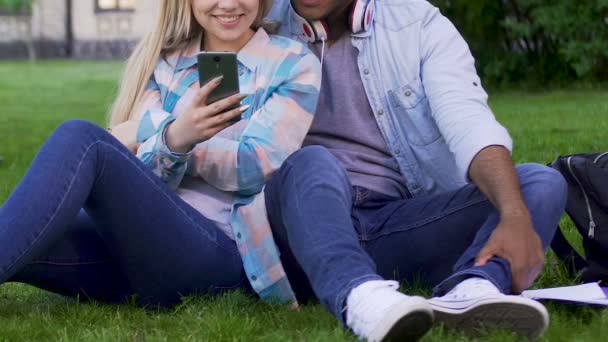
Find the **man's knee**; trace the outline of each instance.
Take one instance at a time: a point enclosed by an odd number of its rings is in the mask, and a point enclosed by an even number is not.
[[[535,194],[560,205],[565,206],[565,203],[568,191],[567,183],[561,173],[554,169],[544,165],[532,163],[522,164],[517,166],[517,168],[522,188],[533,187]]]
[[[323,187],[339,188],[345,191],[350,191],[350,182],[345,170],[335,156],[327,149],[321,146],[312,145],[303,148],[293,153],[283,164],[267,183],[265,190],[267,205],[278,204],[282,195],[293,196],[293,192],[303,188],[309,189]]]
[[[323,179],[324,177],[335,178],[347,178],[346,173],[335,156],[324,147],[314,145],[305,147],[293,153],[283,164],[273,177],[271,183],[283,182],[288,179],[292,179],[298,182],[315,179]]]
[[[306,146],[295,152],[288,158],[284,165],[289,165],[303,169],[320,169],[320,170],[336,168],[341,169],[340,163],[334,155],[325,147],[317,145],[312,145],[310,146]]]
[[[556,230],[561,216],[565,208],[568,189],[566,181],[561,174],[556,170],[546,166],[538,164],[524,164],[518,166],[518,171],[523,192],[530,210],[535,222],[535,227],[546,249]]]

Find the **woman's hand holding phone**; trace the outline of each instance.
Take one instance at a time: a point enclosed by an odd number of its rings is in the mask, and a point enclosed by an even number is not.
[[[165,142],[170,150],[177,153],[186,153],[195,145],[209,139],[219,132],[232,125],[237,122],[242,113],[247,110],[249,106],[239,106],[240,102],[248,95],[244,94],[236,94],[208,105],[207,99],[212,90],[219,86],[223,77],[220,76],[207,83],[197,91],[193,99],[191,106],[167,127],[165,134]]]

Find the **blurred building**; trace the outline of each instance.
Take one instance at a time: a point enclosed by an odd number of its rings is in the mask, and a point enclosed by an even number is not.
[[[42,58],[63,57],[104,59],[109,58],[122,58],[128,55],[134,45],[149,29],[157,12],[159,0],[35,0],[30,16],[25,10],[14,14],[0,7],[0,58],[23,58],[28,56],[28,45],[34,48],[37,56]]]

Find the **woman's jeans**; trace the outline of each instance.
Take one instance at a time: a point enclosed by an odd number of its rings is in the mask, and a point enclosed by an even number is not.
[[[150,171],[128,150],[105,130],[91,123],[73,120],[62,124],[42,147],[24,178],[0,209],[0,282],[17,281],[28,283],[60,294],[113,302],[135,299],[141,305],[159,305],[166,306],[178,303],[182,296],[197,293],[211,293],[240,286],[246,279],[236,245],[210,221],[182,200]]]
[[[302,149],[290,156],[266,187],[265,191],[267,208],[275,239],[281,251],[281,257],[291,283],[300,299],[310,295],[311,290],[340,321],[345,299],[352,288],[368,280],[393,279],[418,282],[435,287],[435,295],[442,295],[464,279],[475,275],[492,281],[503,293],[511,293],[511,269],[506,259],[495,257],[485,266],[474,267],[474,259],[488,240],[499,220],[498,212],[476,186],[468,185],[460,189],[438,195],[407,199],[396,199],[358,187],[351,186],[347,175],[338,160],[327,150],[318,146],[310,146]],[[532,216],[534,227],[546,249],[549,245],[564,209],[567,190],[565,181],[557,171],[538,164],[524,164],[517,167],[523,195]]]

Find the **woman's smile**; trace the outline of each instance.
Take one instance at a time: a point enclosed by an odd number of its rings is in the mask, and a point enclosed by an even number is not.
[[[224,14],[220,15],[212,15],[221,25],[227,28],[238,26],[244,14],[240,14],[236,15],[232,14],[228,15],[222,15]]]

